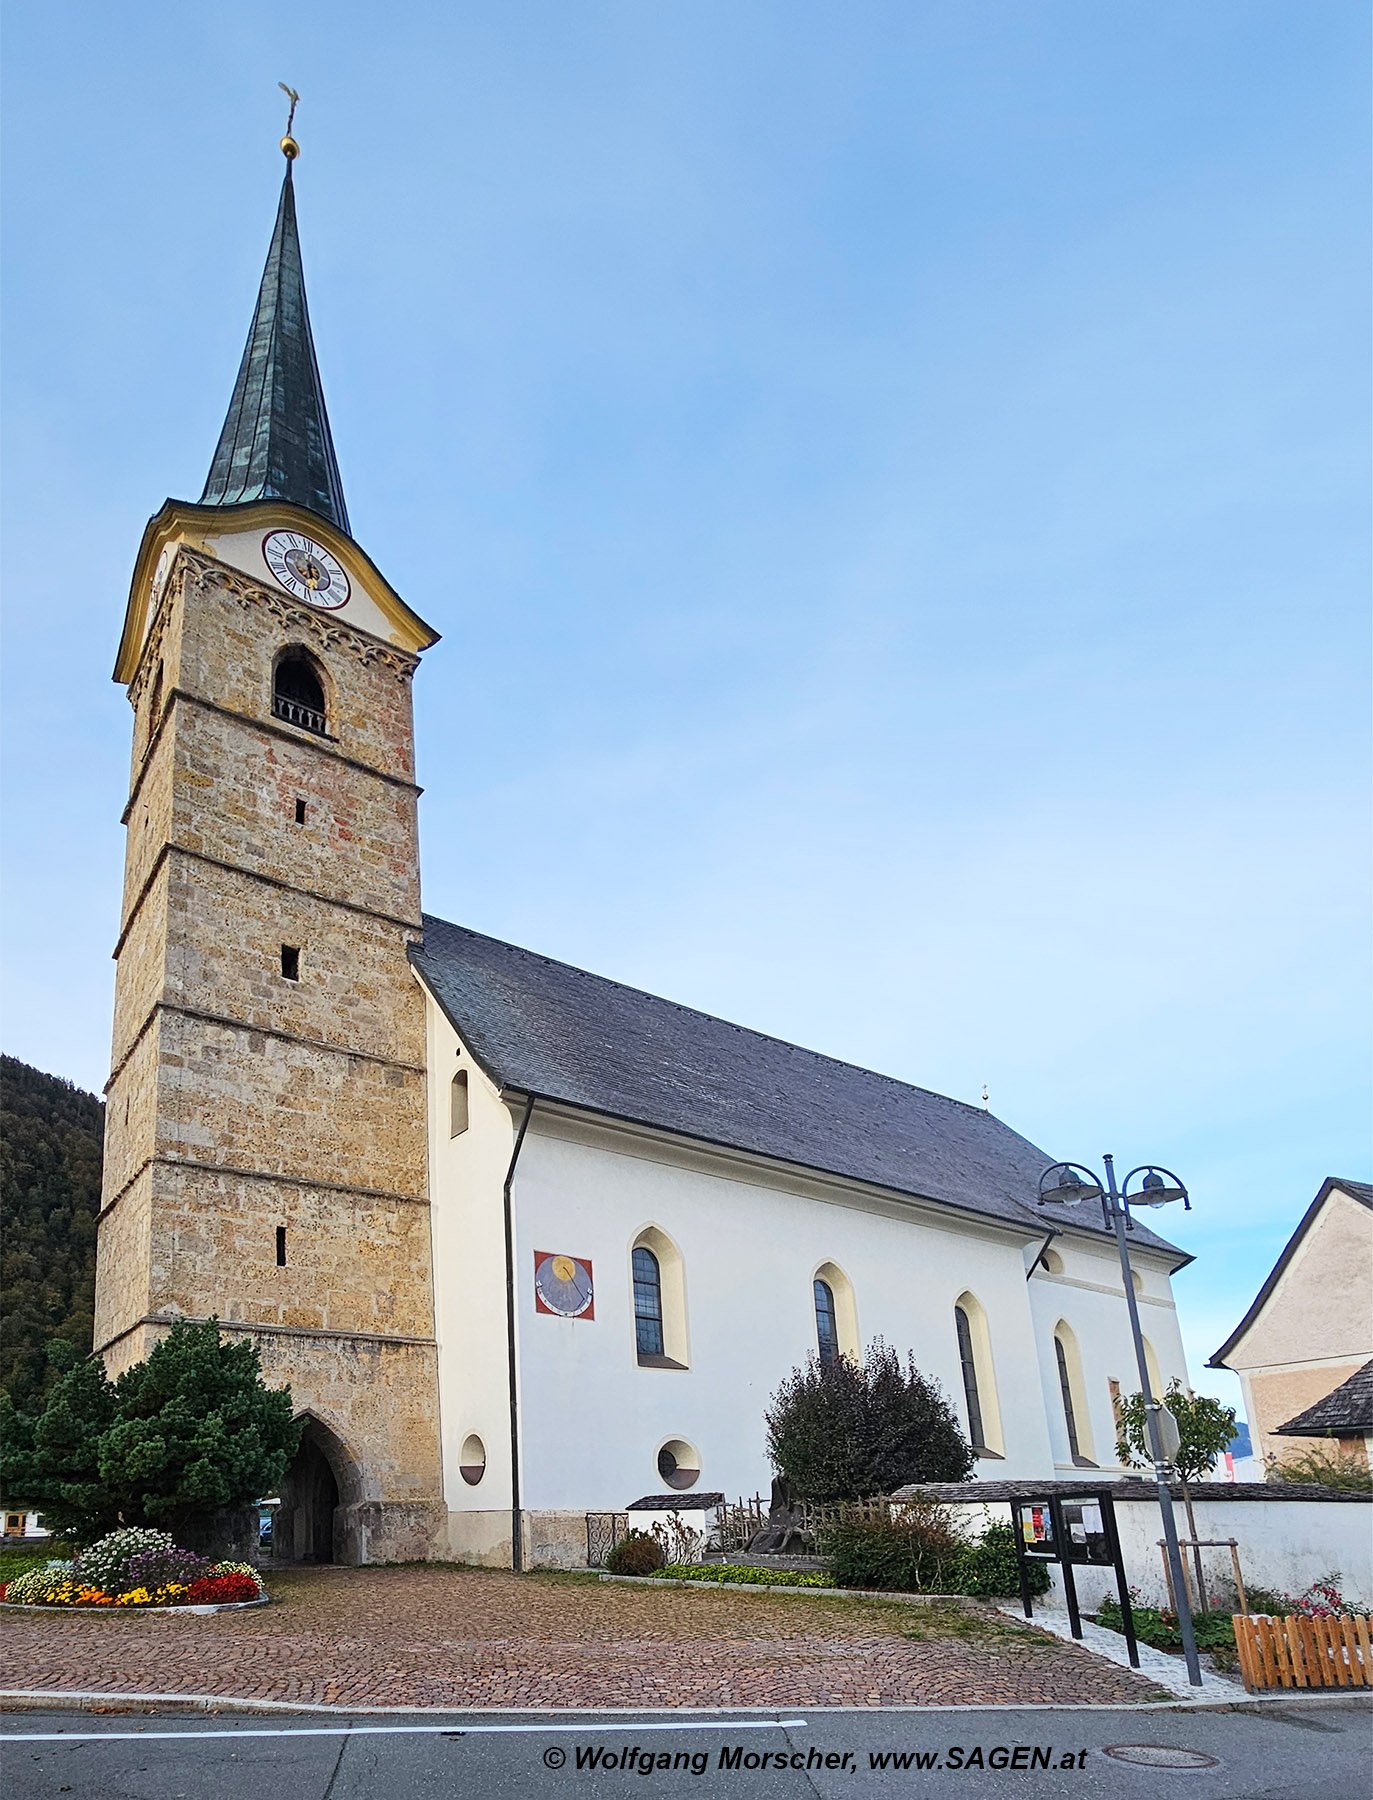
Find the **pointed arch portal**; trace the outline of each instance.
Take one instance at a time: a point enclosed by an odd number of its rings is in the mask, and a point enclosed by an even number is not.
[[[359,1495],[359,1470],[339,1436],[314,1415],[306,1412],[299,1446],[281,1487],[281,1503],[273,1527],[273,1551],[281,1561],[320,1563],[357,1561],[342,1520],[343,1509]]]

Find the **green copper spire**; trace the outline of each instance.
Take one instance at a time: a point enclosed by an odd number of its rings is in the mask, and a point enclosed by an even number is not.
[[[230,404],[200,503],[225,506],[277,497],[309,510],[350,531],[310,328],[296,218],[292,174],[297,147],[289,134],[281,141],[287,164],[276,221],[251,327]]]

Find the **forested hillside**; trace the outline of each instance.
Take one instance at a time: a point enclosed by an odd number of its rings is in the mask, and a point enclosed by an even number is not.
[[[45,1348],[52,1339],[64,1339],[83,1357],[92,1346],[96,1218],[100,1194],[104,1106],[97,1097],[5,1055],[0,1058],[0,1385],[22,1411],[28,1409],[53,1378]]]

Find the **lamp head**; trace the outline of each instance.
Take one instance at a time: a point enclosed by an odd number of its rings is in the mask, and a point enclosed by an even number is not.
[[[1052,1204],[1075,1208],[1087,1201],[1100,1199],[1102,1194],[1100,1184],[1094,1181],[1084,1181],[1081,1175],[1071,1164],[1060,1164],[1049,1168],[1041,1179],[1038,1200],[1039,1205]]]
[[[1144,1172],[1140,1188],[1133,1194],[1128,1194],[1128,1181],[1125,1197],[1130,1206],[1156,1208],[1181,1199],[1186,1209],[1190,1211],[1190,1202],[1186,1190],[1176,1177],[1150,1166]]]

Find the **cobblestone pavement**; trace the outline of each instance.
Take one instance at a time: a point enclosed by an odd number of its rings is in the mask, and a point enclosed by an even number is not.
[[[354,1706],[645,1708],[929,1704],[1131,1703],[1162,1697],[1147,1680],[986,1610],[945,1612],[868,1602],[603,1584],[585,1577],[410,1566],[397,1568],[283,1570],[268,1577],[275,1599],[269,1607],[214,1615],[5,1613],[0,1616],[0,1688],[202,1694]]]

